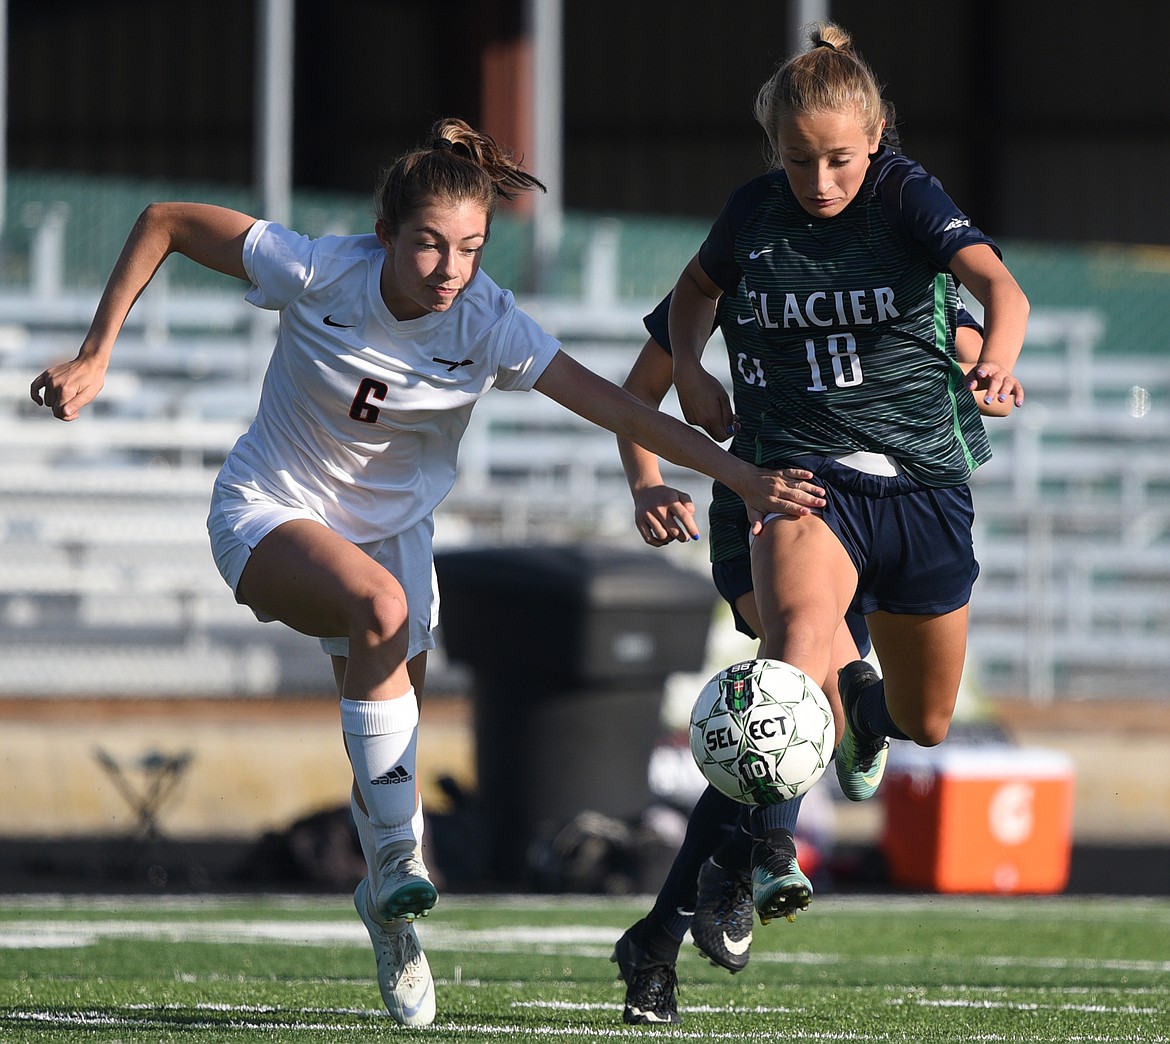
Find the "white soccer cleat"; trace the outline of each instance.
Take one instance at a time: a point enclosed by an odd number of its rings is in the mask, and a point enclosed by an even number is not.
[[[438,894],[413,842],[402,842],[390,845],[378,853],[379,871],[378,875],[379,885],[373,906],[379,917],[385,920],[404,918],[411,920],[418,916],[426,916],[437,901]]]
[[[400,1025],[415,1028],[431,1025],[436,1015],[435,988],[428,961],[419,943],[413,924],[405,918],[383,921],[376,918],[370,905],[368,879],[362,879],[354,892],[354,904],[369,934],[376,958],[379,989],[388,1012]]]

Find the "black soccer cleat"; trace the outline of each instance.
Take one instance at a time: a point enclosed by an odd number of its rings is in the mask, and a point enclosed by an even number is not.
[[[698,877],[698,891],[695,912],[690,929],[695,946],[713,965],[722,967],[735,974],[747,966],[750,956],[755,912],[750,875],[721,867],[708,857],[700,869]]]
[[[641,925],[641,921],[624,933],[615,945],[611,961],[617,964],[619,976],[627,985],[623,1015],[624,1023],[634,1025],[678,1024],[681,1020],[677,1008],[678,983],[674,964],[654,959],[634,941],[633,935]]]

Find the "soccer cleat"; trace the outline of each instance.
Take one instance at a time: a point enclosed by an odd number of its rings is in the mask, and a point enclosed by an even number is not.
[[[418,916],[426,916],[437,901],[438,894],[413,842],[403,842],[391,845],[379,852],[379,885],[374,904],[379,917],[385,920],[404,918],[411,920]]]
[[[859,731],[854,724],[854,710],[863,690],[880,678],[870,664],[862,659],[850,663],[839,671],[839,688],[845,720],[845,731],[834,758],[838,781],[845,797],[853,801],[867,800],[875,794],[883,776],[887,760],[888,742],[885,736],[873,736]]]
[[[678,985],[674,964],[654,959],[633,940],[632,933],[640,926],[640,922],[624,933],[615,945],[611,960],[617,964],[619,976],[627,985],[623,1015],[624,1022],[633,1025],[664,1024],[678,1024],[681,1020],[677,1008],[676,996]]]
[[[413,924],[404,918],[382,921],[376,917],[370,905],[368,879],[363,878],[354,892],[354,904],[369,934],[376,958],[378,983],[381,995],[388,1012],[400,1024],[409,1027],[423,1027],[432,1024],[436,1011],[434,983],[427,959],[419,943]]]
[[[690,930],[695,946],[713,965],[722,967],[733,973],[740,971],[748,964],[753,931],[754,908],[750,875],[722,868],[709,857],[699,870],[696,907]]]
[[[811,883],[801,870],[797,860],[795,841],[790,831],[783,830],[770,833],[767,839],[758,838],[753,841],[751,857],[752,866],[751,881],[753,903],[763,925],[779,915],[792,922],[799,911],[808,909],[814,892]]]

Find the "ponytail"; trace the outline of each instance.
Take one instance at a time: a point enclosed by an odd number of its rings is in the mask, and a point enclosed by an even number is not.
[[[445,118],[435,123],[425,144],[406,153],[380,175],[375,194],[375,208],[378,217],[391,232],[396,232],[407,216],[435,202],[472,202],[483,206],[489,225],[499,199],[513,200],[520,192],[532,189],[545,190],[545,186],[530,174],[487,134],[477,131],[464,121],[456,118]]]

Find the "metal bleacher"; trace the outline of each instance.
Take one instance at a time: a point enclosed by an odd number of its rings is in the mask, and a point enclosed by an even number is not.
[[[1090,310],[1032,314],[1024,353],[1017,368],[1028,397],[1025,408],[1005,422],[988,422],[995,457],[972,480],[977,512],[976,547],[982,570],[971,606],[971,650],[984,686],[997,691],[1018,690],[1039,701],[1057,697],[1170,696],[1170,414],[1170,366],[1148,355],[1103,354],[1098,345],[1105,332],[1100,315]]]
[[[46,364],[73,356],[96,302],[96,291],[67,293],[35,281],[19,290],[0,289],[0,695],[226,695],[330,691],[329,667],[314,641],[275,625],[261,625],[235,603],[212,565],[203,522],[213,477],[227,450],[250,421],[272,338],[272,318],[249,307],[234,289],[184,290],[153,284],[131,316],[102,395],[78,422],[62,425],[29,401],[28,383]],[[1170,695],[1170,366],[1155,356],[1102,350],[1109,323],[1103,312],[1090,308],[1034,309],[1019,370],[1028,404],[1008,419],[987,421],[996,457],[973,478],[981,575],[972,601],[970,666],[979,688],[999,695],[1034,699]],[[436,519],[439,546],[590,540],[640,547],[631,525],[631,507],[613,438],[537,394],[492,393],[478,405],[461,451],[459,479]],[[595,257],[579,294],[520,301],[586,365],[620,381],[644,339],[641,318],[655,299],[624,300],[612,290],[617,265]],[[709,481],[667,466],[668,479],[688,490],[705,511]]]

